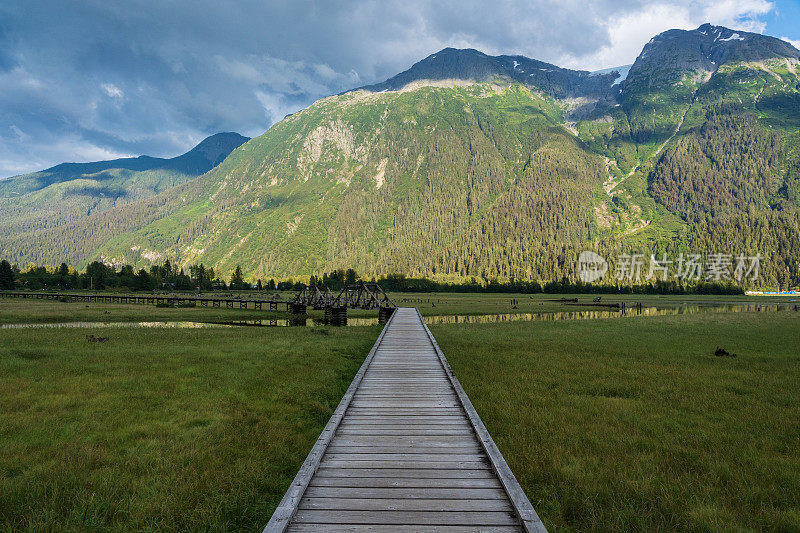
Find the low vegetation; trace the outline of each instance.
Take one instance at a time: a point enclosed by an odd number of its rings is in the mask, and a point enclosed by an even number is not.
[[[800,525],[800,508],[793,488],[800,486],[800,400],[796,392],[800,377],[797,335],[800,313],[787,312],[676,316],[545,323],[433,326],[433,332],[486,425],[547,527],[556,531],[751,530],[796,530]],[[737,357],[715,357],[718,347]]]
[[[300,329],[286,328],[249,328],[201,330],[101,329],[86,330],[0,330],[0,506],[0,531],[208,530],[213,531],[259,531],[267,521],[376,338],[379,328]],[[97,342],[89,342],[88,331]]]
[[[790,489],[800,485],[800,404],[796,392],[800,374],[796,335],[800,312],[721,313],[559,322],[530,322],[432,326],[433,332],[498,445],[547,526],[558,531],[688,529],[723,530],[795,530],[800,524],[800,509]],[[377,336],[379,327],[313,328],[220,328],[193,330],[118,328],[0,330],[0,530],[257,530],[265,524]],[[0,301],[0,323],[28,322],[240,319],[265,314],[252,310],[145,306],[5,300]],[[394,293],[397,304],[419,306],[424,314],[449,314],[564,311],[565,306],[546,295]],[[695,296],[615,296],[615,301],[674,307],[688,303],[777,302],[766,298]]]
[[[285,318],[289,315],[284,312],[224,308],[176,306],[172,307],[160,307],[149,305],[49,301],[45,300],[30,300],[2,299],[0,303],[0,324],[91,322],[141,322],[174,321],[217,322]]]

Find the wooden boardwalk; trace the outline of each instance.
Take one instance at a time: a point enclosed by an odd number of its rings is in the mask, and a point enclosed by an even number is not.
[[[287,532],[387,532],[391,531],[426,532],[477,532],[546,531],[479,418],[416,309],[399,307],[393,314],[265,529],[265,533]]]
[[[175,305],[180,304],[191,304],[202,307],[251,309],[260,310],[282,310],[292,311],[292,301],[280,300],[236,298],[185,296],[161,296],[142,294],[121,294],[63,293],[42,292],[0,291],[0,298],[14,298],[77,302],[79,302],[156,305],[161,304]]]

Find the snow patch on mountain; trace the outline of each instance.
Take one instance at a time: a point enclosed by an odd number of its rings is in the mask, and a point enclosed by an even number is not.
[[[725,41],[738,40],[742,41],[746,39],[745,38],[740,36],[738,33],[733,33],[732,35],[726,38],[722,38],[718,40],[721,41]]]
[[[590,76],[609,74],[614,72],[618,72],[618,76],[615,80],[612,86],[618,85],[626,79],[631,69],[632,65],[626,65],[624,66],[614,67],[595,71],[591,72]]]

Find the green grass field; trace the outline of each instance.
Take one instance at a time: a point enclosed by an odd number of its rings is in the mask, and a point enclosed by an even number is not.
[[[91,531],[124,530],[178,531],[257,531],[263,528],[379,333],[376,328],[226,328],[179,330],[129,328],[81,330],[0,330],[0,531]],[[87,343],[89,333],[110,338],[106,343]]]
[[[800,531],[800,393],[800,312],[668,316],[547,323],[539,322],[486,325],[435,326],[431,328],[477,410],[546,525],[554,531],[622,531],[685,530],[698,531]],[[712,356],[717,345],[737,354],[735,358]]]
[[[556,322],[524,322],[435,326],[431,328],[471,399],[550,531],[665,530],[800,530],[800,510],[795,493],[800,484],[800,312],[702,314]],[[253,531],[264,526],[379,333],[378,326],[369,328],[53,329],[0,330],[0,531],[200,530]],[[254,319],[261,312],[213,308],[167,309],[148,306],[0,300],[0,323],[87,320],[114,321],[157,320]],[[436,309],[501,312],[510,295],[437,295],[443,303]],[[683,301],[745,301],[744,297],[695,297],[650,297],[674,306]],[[717,345],[737,354],[733,359],[712,356]],[[88,334],[110,337],[107,343],[87,343]]]

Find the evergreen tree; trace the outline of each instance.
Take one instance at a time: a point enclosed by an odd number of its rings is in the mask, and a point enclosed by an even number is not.
[[[3,259],[0,263],[0,290],[10,290],[15,288],[14,274],[11,267],[10,263]]]
[[[102,290],[106,288],[106,284],[108,269],[105,264],[95,261],[88,265],[86,271],[87,287],[97,290]]]
[[[233,290],[242,290],[248,288],[243,278],[243,275],[241,267],[238,264],[231,278],[230,287]]]
[[[135,276],[134,286],[134,290],[138,290],[143,291],[152,289],[152,278],[148,272],[141,268]]]
[[[66,263],[62,262],[58,268],[56,272],[58,279],[58,286],[62,289],[66,288],[70,285],[69,272],[69,268]]]

